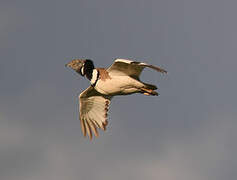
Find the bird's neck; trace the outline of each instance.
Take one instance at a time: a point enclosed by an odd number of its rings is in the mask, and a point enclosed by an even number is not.
[[[88,80],[91,80],[92,79],[93,71],[95,69],[85,69],[84,67],[84,74]]]
[[[91,76],[91,79],[87,78],[89,79],[92,86],[94,87],[96,84],[99,78],[99,71],[97,69],[93,69]]]
[[[93,62],[90,60],[86,60],[85,64],[84,65],[81,70],[81,73],[84,77],[84,75],[91,81],[93,74],[93,70],[95,69],[94,66]]]
[[[80,70],[80,74],[84,75],[82,76],[86,76],[86,77],[90,82],[93,87],[95,86],[99,78],[99,72],[95,67],[94,69],[82,67],[84,68]]]

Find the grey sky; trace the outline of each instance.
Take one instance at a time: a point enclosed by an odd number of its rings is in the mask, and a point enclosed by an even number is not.
[[[162,0],[158,1],[136,0],[65,1],[46,0],[38,1],[2,1],[0,3],[0,165],[0,180],[9,180],[74,179],[87,180],[96,179],[100,180],[109,179],[119,180],[123,179],[210,180],[236,180],[237,156],[237,130],[237,111],[236,54],[237,44],[236,1],[206,0]],[[96,66],[109,66],[115,58],[129,58],[161,66],[170,72],[165,77],[154,71],[145,70],[141,79],[158,85],[161,96],[153,98],[141,95],[136,95],[114,98],[110,109],[108,130],[100,133],[100,137],[91,142],[82,137],[77,108],[77,95],[88,86],[89,82],[63,66],[74,57],[84,57],[93,59]]]

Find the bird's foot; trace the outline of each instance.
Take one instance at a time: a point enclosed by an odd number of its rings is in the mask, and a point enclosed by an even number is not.
[[[141,89],[143,94],[148,96],[152,95],[153,96],[158,96],[159,94],[155,91],[150,89],[142,88]]]

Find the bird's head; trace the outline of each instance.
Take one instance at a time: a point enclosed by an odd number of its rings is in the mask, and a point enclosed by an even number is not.
[[[93,61],[89,59],[73,59],[73,60],[65,65],[67,67],[69,67],[74,70],[82,76],[84,76],[93,71],[94,67]]]

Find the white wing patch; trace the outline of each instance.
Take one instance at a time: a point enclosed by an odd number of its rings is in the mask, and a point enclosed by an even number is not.
[[[90,87],[84,91],[79,97],[80,105],[80,119],[82,131],[82,132],[85,137],[87,133],[89,137],[92,140],[93,132],[96,137],[99,135],[97,129],[98,128],[105,130],[106,130],[106,126],[108,123],[107,119],[109,106],[110,102],[110,97],[105,97],[98,95],[98,92],[91,87]]]

